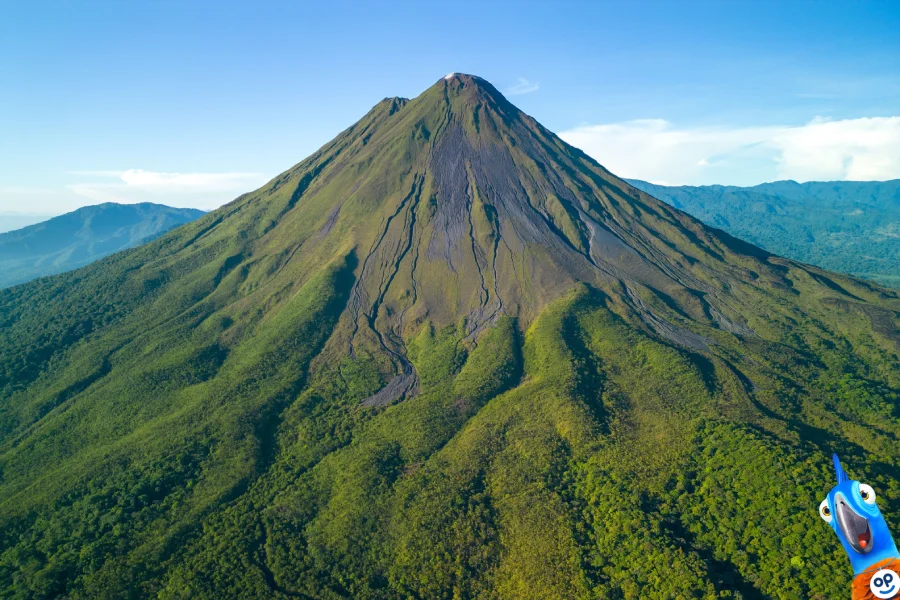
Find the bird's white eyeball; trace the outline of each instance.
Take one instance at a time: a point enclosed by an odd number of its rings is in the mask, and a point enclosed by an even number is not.
[[[876,498],[875,492],[872,487],[866,484],[859,484],[859,492],[862,499],[865,503],[871,505],[875,504]]]
[[[832,522],[833,516],[831,511],[828,505],[827,499],[822,501],[819,507],[819,513],[822,519],[830,524]]]

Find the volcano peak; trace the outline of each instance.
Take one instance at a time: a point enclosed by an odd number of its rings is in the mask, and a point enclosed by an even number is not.
[[[447,75],[437,81],[434,87],[439,89],[451,96],[455,95],[486,96],[505,99],[502,95],[491,83],[484,79],[475,75],[456,72]]]
[[[0,291],[0,579],[8,597],[309,598],[470,598],[710,597],[733,588],[754,597],[841,597],[839,566],[832,559],[802,570],[785,561],[783,549],[796,545],[797,506],[819,494],[815,463],[836,445],[854,450],[869,472],[883,474],[900,429],[883,408],[900,394],[897,293],[765,253],[636,190],[517,109],[483,79],[455,72],[409,101],[388,97],[325,146],[261,188],[140,247],[65,274]],[[742,547],[750,521],[767,535]]]

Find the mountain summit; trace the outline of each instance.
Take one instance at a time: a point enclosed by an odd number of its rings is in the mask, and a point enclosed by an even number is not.
[[[897,515],[897,419],[900,298],[893,291],[767,254],[635,189],[522,113],[484,79],[454,72],[412,99],[388,98],[311,156],[262,187],[150,243],[81,269],[0,292],[0,590],[24,597],[293,597],[310,598],[837,597],[850,585],[845,560],[815,510],[830,485],[828,456],[836,449],[853,474],[886,491],[885,517]]]

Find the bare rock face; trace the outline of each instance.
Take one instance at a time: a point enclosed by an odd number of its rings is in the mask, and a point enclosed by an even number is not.
[[[351,332],[343,339],[351,356],[361,335],[390,356],[397,374],[381,393],[365,400],[364,405],[382,405],[416,392],[416,372],[405,357],[404,340],[426,321],[439,325],[463,321],[472,340],[502,314],[519,318],[525,326],[547,305],[582,282],[606,294],[619,310],[653,333],[681,347],[702,350],[713,342],[707,334],[692,331],[689,322],[741,336],[755,336],[741,286],[789,288],[784,267],[770,261],[768,254],[707,226],[625,183],[513,106],[489,83],[477,76],[450,73],[415,99],[384,99],[368,115],[310,158],[247,198],[245,210],[257,210],[286,187],[291,190],[289,201],[266,233],[272,239],[309,221],[313,231],[289,257],[289,266],[331,262],[351,248],[359,262],[344,321]]]
[[[874,485],[898,481],[900,422],[892,415],[900,390],[900,300],[893,291],[767,254],[638,191],[522,113],[483,79],[454,72],[411,100],[388,98],[314,154],[262,187],[147,244],[66,274],[0,291],[0,581],[10,597],[319,598],[521,598],[842,597],[849,571],[828,527],[813,522],[835,449]]]

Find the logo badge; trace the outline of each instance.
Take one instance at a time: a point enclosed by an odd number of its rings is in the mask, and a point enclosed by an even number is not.
[[[874,574],[870,582],[870,589],[876,598],[883,599],[893,598],[897,596],[898,586],[900,583],[900,578],[897,573],[889,569],[882,569]]]

